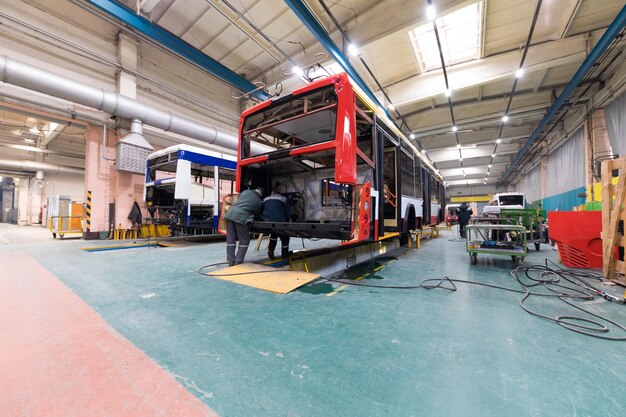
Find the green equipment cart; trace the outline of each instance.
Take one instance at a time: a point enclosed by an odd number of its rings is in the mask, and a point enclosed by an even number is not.
[[[527,243],[534,243],[535,249],[540,250],[541,243],[547,243],[546,236],[547,235],[545,223],[547,218],[546,215],[546,211],[538,208],[520,209],[502,209],[500,212],[500,218],[517,220],[518,224],[523,225],[526,229],[526,237]]]
[[[527,254],[526,238],[528,230],[515,219],[504,218],[473,218],[466,227],[466,249],[473,266],[477,263],[478,254],[498,255],[511,256],[512,260],[519,266],[521,266]]]

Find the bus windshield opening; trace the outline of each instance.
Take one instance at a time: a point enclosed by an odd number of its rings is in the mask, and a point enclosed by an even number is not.
[[[247,158],[267,153],[328,141],[335,140],[337,112],[337,97],[333,84],[287,100],[278,99],[271,105],[258,112],[245,117],[242,130],[243,141],[242,158]],[[264,146],[251,146],[252,142]]]

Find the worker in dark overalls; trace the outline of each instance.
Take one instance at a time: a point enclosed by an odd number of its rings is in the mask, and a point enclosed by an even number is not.
[[[277,189],[274,189],[271,195],[264,199],[263,204],[263,209],[261,217],[264,221],[273,222],[289,222],[290,216],[290,212],[288,200],[285,196],[281,195]],[[268,257],[272,260],[276,259],[274,252],[277,245],[278,237],[281,241],[281,257],[284,259],[288,258],[290,237],[288,235],[273,231],[270,235],[270,239],[268,247]]]
[[[243,263],[250,241],[250,228],[255,218],[261,211],[263,205],[262,200],[264,190],[261,186],[253,190],[244,190],[232,206],[228,209],[224,215],[226,221],[227,243],[227,260],[230,266],[237,265]],[[239,246],[235,255],[237,240],[239,240]]]
[[[456,209],[459,226],[459,230],[461,238],[465,238],[465,227],[468,223],[474,211],[468,206],[466,202],[464,202]]]

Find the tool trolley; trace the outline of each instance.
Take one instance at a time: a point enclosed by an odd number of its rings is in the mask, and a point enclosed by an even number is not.
[[[511,256],[512,260],[519,266],[522,265],[527,254],[526,237],[527,239],[527,230],[524,226],[519,224],[518,220],[509,218],[505,219],[501,218],[473,218],[466,227],[466,249],[473,266],[477,263],[478,254]]]

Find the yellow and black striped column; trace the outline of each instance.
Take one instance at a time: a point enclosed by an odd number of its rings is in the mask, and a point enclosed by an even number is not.
[[[92,193],[91,191],[87,191],[86,212],[85,210],[86,218],[86,232],[88,233],[90,232],[91,222],[91,211],[92,197]]]

